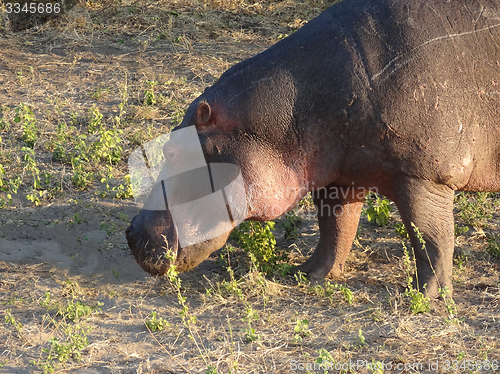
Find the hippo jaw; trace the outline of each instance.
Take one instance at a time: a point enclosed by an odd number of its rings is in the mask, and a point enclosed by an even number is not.
[[[223,246],[229,237],[229,233],[224,234],[197,244],[192,245],[184,248],[180,248],[177,231],[168,211],[156,211],[142,210],[139,215],[134,217],[130,225],[126,230],[126,235],[129,247],[137,262],[141,268],[153,276],[164,276],[173,265],[176,271],[181,272],[190,270],[206,259],[210,254]]]

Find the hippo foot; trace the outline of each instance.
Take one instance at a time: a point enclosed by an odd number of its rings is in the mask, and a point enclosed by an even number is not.
[[[419,278],[419,285],[414,279],[413,283],[413,287],[418,290],[431,299],[437,299],[441,300],[448,299],[452,298],[452,294],[453,290],[452,284],[446,279],[439,279],[434,276],[430,277],[425,277]]]
[[[341,277],[344,269],[344,264],[335,264],[332,266],[327,266],[324,262],[316,261],[316,259],[311,258],[304,263],[296,267],[292,270],[291,274],[305,273],[309,279],[313,281],[317,281],[322,280],[326,278],[331,279],[337,279]]]

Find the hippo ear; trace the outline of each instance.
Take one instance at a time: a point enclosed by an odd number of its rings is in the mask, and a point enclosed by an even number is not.
[[[195,124],[198,129],[203,129],[207,127],[211,123],[212,117],[212,113],[211,108],[209,104],[205,102],[201,102],[198,106],[196,113],[196,115]]]

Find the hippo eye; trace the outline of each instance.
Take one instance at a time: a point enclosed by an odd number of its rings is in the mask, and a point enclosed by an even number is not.
[[[172,159],[175,155],[174,151],[169,151],[166,153],[166,157],[170,159]]]

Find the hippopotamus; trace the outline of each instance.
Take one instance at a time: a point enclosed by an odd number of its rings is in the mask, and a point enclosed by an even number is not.
[[[262,52],[233,66],[190,105],[181,124],[173,132],[194,125],[207,164],[228,163],[239,166],[244,183],[248,207],[245,219],[263,221],[275,219],[292,209],[311,190],[317,210],[320,238],[314,253],[297,268],[313,279],[336,278],[342,274],[357,229],[364,200],[369,191],[375,191],[394,201],[408,232],[415,255],[419,288],[431,297],[439,297],[440,289],[452,291],[452,263],[454,248],[454,191],[500,191],[500,3],[494,0],[345,0],[332,6],[291,35]],[[132,221],[126,232],[129,247],[142,268],[153,275],[164,275],[173,264],[179,272],[192,269],[225,243],[230,232],[181,248],[168,206],[165,210],[143,210]]]

